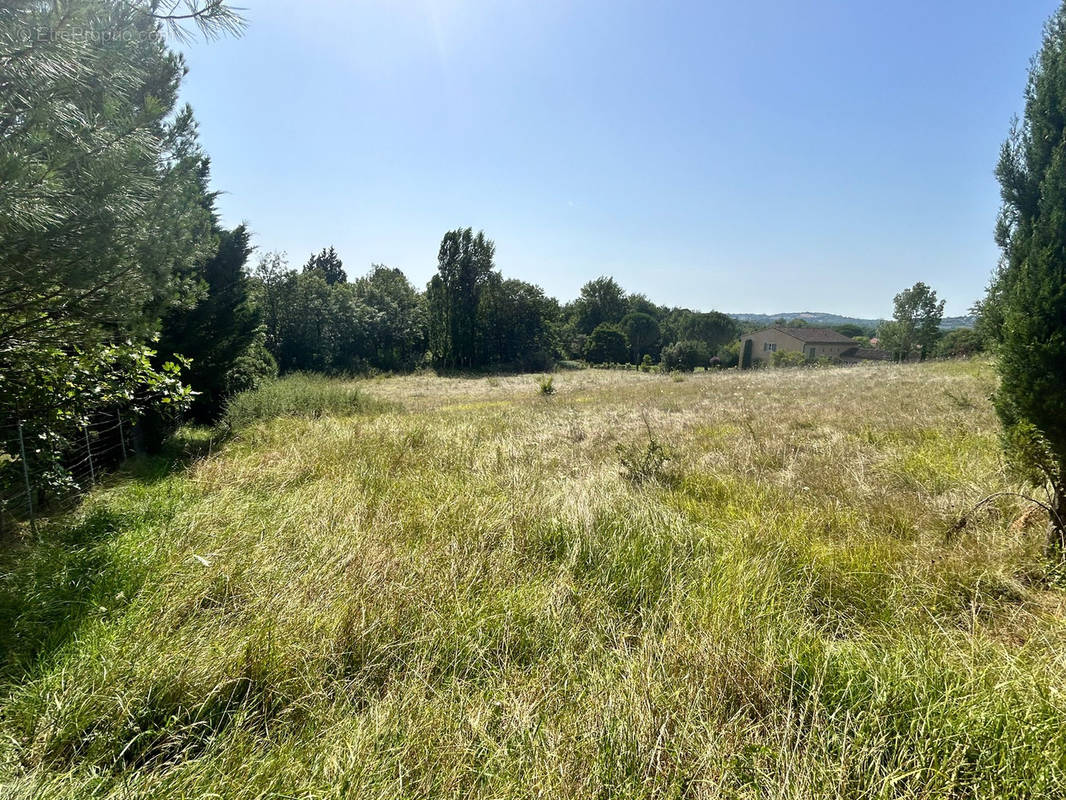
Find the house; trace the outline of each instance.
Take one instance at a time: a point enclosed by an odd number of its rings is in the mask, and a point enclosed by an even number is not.
[[[822,358],[837,359],[850,363],[865,360],[883,360],[891,357],[888,353],[868,348],[861,348],[856,341],[828,328],[773,326],[742,336],[740,366],[746,368],[771,361],[775,352],[796,352],[811,360]]]

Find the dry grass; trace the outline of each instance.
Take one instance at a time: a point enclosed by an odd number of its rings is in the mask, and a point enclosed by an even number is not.
[[[356,415],[251,421],[225,449],[184,472],[164,474],[145,464],[8,564],[2,584],[8,683],[0,692],[0,793],[16,797],[338,798],[343,797],[707,797],[751,798],[1058,797],[1066,790],[1063,596],[1040,560],[1041,522],[1009,498],[988,506],[956,535],[952,525],[981,497],[1007,487],[989,404],[993,370],[973,362],[851,369],[696,374],[679,381],[653,374],[588,371],[556,374],[551,397],[541,393],[536,376],[472,379],[417,376],[360,382]],[[638,481],[624,466],[648,451],[649,434],[664,452]]]

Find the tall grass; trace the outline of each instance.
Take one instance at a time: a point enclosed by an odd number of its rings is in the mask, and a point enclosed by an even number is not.
[[[238,431],[260,421],[285,417],[305,417],[316,418],[327,415],[345,415],[380,409],[382,404],[369,399],[359,389],[354,381],[345,381],[314,374],[296,373],[266,383],[258,388],[241,393],[230,400],[220,423],[224,430]]]
[[[600,371],[558,374],[551,403],[527,377],[480,380],[414,377],[361,383],[367,414],[279,417],[181,474],[140,473],[92,497],[77,519],[55,526],[47,559],[33,546],[8,559],[2,581],[17,634],[4,639],[7,681],[0,690],[0,797],[386,798],[390,797],[1055,798],[1066,792],[1066,716],[1063,599],[1040,556],[1042,523],[1008,498],[987,506],[959,532],[954,523],[975,500],[1005,485],[989,403],[992,373],[977,362],[810,372],[710,373],[675,383],[664,375]],[[669,449],[669,480],[635,480],[622,460],[654,437]]]

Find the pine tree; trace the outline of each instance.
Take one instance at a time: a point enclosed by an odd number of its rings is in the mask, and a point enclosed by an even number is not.
[[[304,274],[319,274],[328,285],[346,282],[346,274],[343,268],[343,264],[334,248],[330,245],[329,249],[325,248],[319,253],[311,256],[303,269]]]
[[[1063,554],[1066,550],[1066,408],[1066,2],[1046,25],[1042,48],[1032,66],[1026,91],[1024,119],[1015,123],[1001,153],[997,169],[1003,203],[995,234],[1003,256],[984,305],[993,307],[1001,378],[996,402],[1011,459],[1049,488],[1051,519],[1049,546]]]

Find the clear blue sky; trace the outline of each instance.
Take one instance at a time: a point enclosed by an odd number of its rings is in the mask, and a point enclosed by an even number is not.
[[[226,224],[248,221],[262,250],[284,250],[297,265],[313,251],[334,244],[352,277],[378,262],[401,268],[420,286],[431,276],[441,235],[455,226],[482,228],[497,243],[497,264],[504,274],[535,282],[565,302],[588,280],[603,273],[660,303],[737,312],[827,311],[866,317],[889,316],[894,292],[923,279],[946,299],[948,314],[962,314],[980,294],[998,255],[991,236],[999,197],[992,170],[1012,115],[1020,112],[1027,67],[1057,0],[706,0],[702,2],[631,2],[627,0],[242,0],[249,26],[244,37],[190,46],[184,97],[196,109]]]

